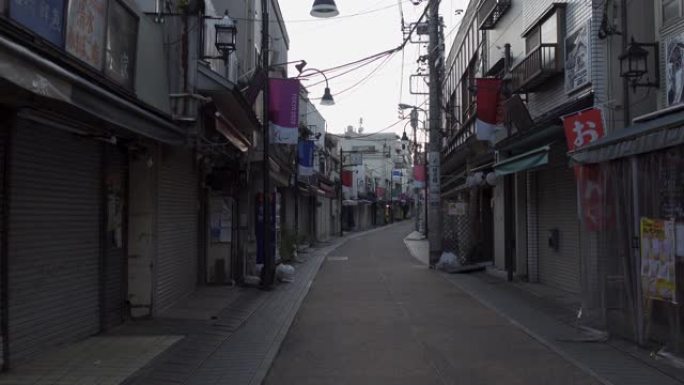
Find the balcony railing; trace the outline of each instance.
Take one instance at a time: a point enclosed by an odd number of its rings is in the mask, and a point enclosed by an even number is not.
[[[557,75],[563,72],[562,60],[558,44],[542,44],[527,55],[525,59],[511,70],[512,74],[512,83],[513,91],[517,93],[528,92],[534,91],[542,86],[548,79]]]
[[[511,6],[511,0],[483,0],[478,10],[478,25],[481,30],[487,30],[494,29],[497,23],[509,9]]]

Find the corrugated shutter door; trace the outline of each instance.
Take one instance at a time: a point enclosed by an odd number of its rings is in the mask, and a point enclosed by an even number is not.
[[[127,154],[114,146],[107,146],[105,155],[106,163],[106,173],[105,177],[107,192],[107,225],[105,242],[104,269],[105,280],[104,285],[105,326],[108,328],[122,323],[124,318],[126,296],[125,291],[127,277],[126,272],[126,256],[124,240],[125,229],[124,224],[126,213],[124,212],[126,195],[125,191],[126,185],[125,179],[127,174]]]
[[[0,218],[4,218],[4,214],[5,195],[4,184],[7,164],[5,163],[6,157],[5,149],[10,128],[9,126],[9,122],[5,121],[4,122],[0,116]],[[0,248],[6,240],[3,238],[5,233],[4,220],[0,220]],[[0,355],[2,355],[4,346],[1,342],[2,340],[2,336],[0,336]]]
[[[197,207],[198,203],[198,177],[192,152],[188,150],[165,147],[162,153],[162,163],[160,168],[158,202],[159,208],[158,231],[157,294],[157,311],[162,311],[172,304],[182,296],[192,291],[195,287],[197,281],[198,219]]]
[[[573,170],[568,164],[564,146],[553,147],[550,158],[551,167],[537,172],[538,235],[539,275],[540,282],[572,293],[579,293],[580,289],[579,223],[577,219],[577,200],[575,179]],[[559,229],[559,251],[552,249],[548,244],[549,232],[553,229]]]
[[[65,132],[19,120],[12,145],[11,198],[9,218],[9,319],[10,353],[14,363],[49,346],[72,341],[92,335],[99,331],[99,298],[98,294],[101,180],[100,175],[100,144]]]

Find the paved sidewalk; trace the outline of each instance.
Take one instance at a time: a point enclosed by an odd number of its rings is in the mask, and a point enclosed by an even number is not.
[[[104,335],[98,336],[45,353],[7,373],[0,374],[0,385],[156,385],[261,384],[297,311],[326,255],[351,239],[373,233],[376,229],[363,232],[349,233],[299,255],[300,263],[295,264],[295,279],[294,283],[278,284],[274,290],[267,292],[252,288],[202,287],[154,319],[131,321]]]
[[[444,279],[440,279],[440,274],[412,258],[402,241],[413,225],[409,223],[354,239],[338,249],[325,261],[288,334],[266,380],[266,384],[289,385],[365,384],[374,385],[447,385],[597,385],[601,383],[533,338]]]
[[[684,372],[648,358],[650,353],[633,346],[626,349],[623,341],[596,342],[592,343],[573,342],[572,340],[582,336],[572,324],[573,317],[562,305],[555,309],[542,301],[539,297],[515,283],[509,283],[502,279],[485,273],[461,274],[453,274],[439,273],[442,278],[470,295],[489,308],[516,325],[523,331],[606,385],[683,385]],[[405,244],[416,260],[424,260],[427,255],[428,245],[426,240],[413,240],[405,239]]]

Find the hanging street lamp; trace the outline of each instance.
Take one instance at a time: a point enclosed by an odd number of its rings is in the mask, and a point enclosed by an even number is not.
[[[329,85],[328,79],[324,72],[314,68],[310,68],[303,71],[299,74],[298,78],[302,77],[302,73],[304,73],[308,71],[312,71],[317,73],[323,76],[325,80],[326,85],[323,96],[321,98],[320,104],[324,106],[331,106],[335,104],[333,96],[330,90]]]
[[[333,17],[339,15],[339,12],[336,5],[334,0],[315,0],[310,13],[311,16],[321,18],[326,18]]]

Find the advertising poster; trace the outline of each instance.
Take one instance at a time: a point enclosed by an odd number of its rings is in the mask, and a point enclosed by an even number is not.
[[[68,5],[66,50],[100,71],[103,67],[105,35],[105,30],[107,10],[107,2],[104,0],[71,0]]]
[[[684,33],[680,33],[669,38],[666,43],[665,61],[666,69],[666,79],[667,105],[669,106],[681,103],[683,98],[684,80],[684,70],[683,66],[684,58]]]
[[[677,303],[676,293],[675,270],[675,225],[674,221],[646,218],[642,218],[640,224],[641,248],[641,269],[642,289],[645,298]]]
[[[591,19],[565,38],[565,84],[566,92],[571,92],[588,84],[591,82],[591,48],[590,44],[591,24]]]

